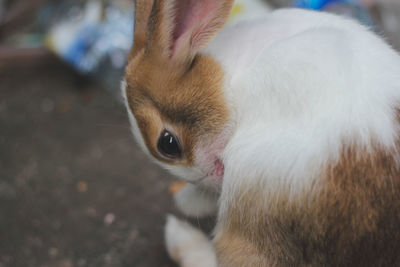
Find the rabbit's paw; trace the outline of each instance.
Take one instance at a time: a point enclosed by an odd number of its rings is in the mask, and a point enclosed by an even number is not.
[[[183,267],[217,267],[216,259],[211,241],[200,231],[187,223],[179,220],[175,217],[171,215],[168,215],[165,230],[165,241],[167,250],[171,258],[177,262]]]

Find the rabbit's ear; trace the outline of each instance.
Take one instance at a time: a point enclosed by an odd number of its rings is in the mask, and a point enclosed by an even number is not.
[[[135,0],[135,10],[134,33],[134,43],[130,53],[129,58],[131,59],[136,56],[136,54],[144,48],[146,43],[146,34],[148,26],[148,23],[154,0]]]
[[[193,59],[197,52],[206,46],[209,41],[217,34],[224,25],[228,18],[234,1],[232,0],[176,0],[172,1],[164,0],[156,0],[150,19],[149,26],[149,36],[147,46],[151,54],[156,55],[158,54],[174,63],[180,64],[189,63]]]

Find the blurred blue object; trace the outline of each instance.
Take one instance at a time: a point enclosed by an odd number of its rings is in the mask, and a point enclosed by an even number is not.
[[[90,51],[93,45],[99,37],[101,33],[100,29],[93,25],[89,25],[91,26],[86,26],[78,32],[76,36],[74,41],[72,42],[70,47],[66,50],[65,54],[61,54],[62,58],[67,62],[72,65],[82,73],[89,73],[93,70],[96,65],[92,57],[87,58]]]
[[[45,43],[48,48],[73,67],[80,73],[91,76],[100,82],[117,95],[119,95],[119,84],[122,77],[126,59],[132,43],[133,35],[133,10],[123,8],[114,1],[107,4],[103,1],[98,1],[93,0],[82,3],[69,2],[69,5],[63,5],[61,11],[58,6],[50,6],[51,13],[53,17],[57,14],[61,14],[58,18],[54,18],[55,23],[49,28]],[[47,18],[46,21],[52,21],[53,18]],[[44,12],[49,13],[48,9]]]
[[[303,8],[317,10],[322,10],[324,7],[330,3],[335,2],[343,2],[345,1],[335,0],[299,0],[295,2],[295,6],[299,8]]]
[[[366,7],[361,6],[357,1],[353,0],[296,0],[294,4],[295,7],[300,8],[326,11],[346,16],[352,18],[356,19],[371,29],[376,30],[373,20]]]

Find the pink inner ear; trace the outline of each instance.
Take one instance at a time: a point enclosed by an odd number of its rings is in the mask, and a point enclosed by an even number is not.
[[[190,43],[192,49],[197,49],[201,47],[205,41],[207,43],[207,28],[213,26],[209,25],[215,17],[218,12],[218,0],[175,0],[176,5],[175,8],[176,12],[175,19],[175,28],[173,36],[172,51],[171,56],[172,58],[183,45]]]

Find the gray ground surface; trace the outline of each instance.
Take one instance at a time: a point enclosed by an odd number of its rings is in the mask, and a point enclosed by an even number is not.
[[[176,213],[168,189],[170,181],[168,174],[150,162],[137,147],[130,134],[127,117],[122,106],[103,90],[90,83],[79,83],[77,77],[64,68],[47,67],[39,69],[27,68],[0,73],[0,266],[34,267],[39,266],[59,267],[82,266],[175,266],[168,258],[163,245],[163,228],[166,212]],[[206,222],[209,229],[212,222]]]

